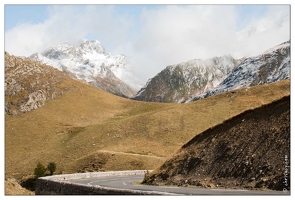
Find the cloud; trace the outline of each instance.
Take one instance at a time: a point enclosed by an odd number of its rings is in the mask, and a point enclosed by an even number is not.
[[[60,6],[53,6],[49,7],[49,18],[43,22],[38,24],[21,24],[12,29],[5,32],[5,50],[15,55],[24,56],[28,56],[34,53],[42,51],[46,48],[63,42],[74,43],[78,43],[79,40],[86,38],[89,34],[94,35],[103,43],[110,44],[116,44],[122,42],[126,33],[125,33],[129,25],[119,18],[114,17],[114,6],[78,6],[62,5]],[[122,26],[117,26],[119,22]],[[101,37],[103,41],[100,40]]]
[[[164,67],[171,64],[175,64],[196,58],[203,59],[230,54],[238,58],[245,56],[254,56],[263,52],[269,48],[290,39],[290,14],[288,6],[271,6],[268,12],[264,15],[249,21],[248,26],[238,32],[239,23],[243,16],[239,16],[239,14],[234,6],[207,5],[205,6],[197,6],[170,6],[161,10],[153,11],[153,10],[145,12],[142,16],[144,25],[140,36],[135,45],[136,52],[144,52],[141,59],[146,61],[144,67],[142,67],[143,72],[152,76],[159,72]]]
[[[254,20],[246,27],[242,30],[236,33],[235,43],[235,47],[232,51],[232,54],[238,57],[247,56],[254,56],[264,52],[267,49],[286,41],[290,39],[290,6],[285,6],[278,5],[274,6],[270,6],[270,8],[266,15],[258,19]]]
[[[157,71],[164,66],[174,64],[196,58],[202,59],[222,55],[227,51],[224,49],[231,45],[229,42],[235,33],[235,20],[236,13],[233,6],[170,6],[161,10],[144,12],[142,18],[144,26],[141,34],[135,44],[136,53],[144,51],[143,57],[147,55],[150,59],[144,59],[149,61],[147,66],[144,69],[146,70],[145,74]]]
[[[119,12],[114,5],[82,6],[50,6],[48,19],[38,24],[21,24],[12,29],[5,32],[5,50],[12,54],[22,56],[28,56],[36,52],[41,52],[50,46],[63,42],[76,43],[81,39],[89,37],[99,40],[111,53],[123,53],[130,58],[131,67],[135,74],[144,82],[158,73],[168,65],[175,64],[197,58],[203,59],[226,54],[231,54],[239,58],[243,56],[253,56],[261,53],[271,47],[290,39],[290,6],[284,6],[270,5],[267,13],[262,15],[257,15],[253,18],[246,19],[241,16],[237,8],[232,5],[166,5],[155,8],[147,6],[135,15],[131,12]],[[239,31],[241,21],[248,26]]]

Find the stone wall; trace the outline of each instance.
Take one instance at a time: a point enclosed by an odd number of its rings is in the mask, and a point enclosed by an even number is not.
[[[105,195],[166,195],[168,194],[163,192],[149,191],[145,191],[122,189],[105,187],[97,186],[91,186],[74,183],[67,182],[67,180],[79,179],[86,178],[93,178],[98,177],[130,175],[144,175],[145,170],[132,170],[128,171],[118,171],[104,172],[82,173],[50,176],[46,177],[42,177],[37,180],[36,185],[35,194],[38,195],[96,195],[100,194]],[[153,170],[148,170],[151,171]]]

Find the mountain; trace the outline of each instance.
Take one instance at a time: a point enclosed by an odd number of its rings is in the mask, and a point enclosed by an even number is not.
[[[146,86],[139,91],[132,99],[144,101],[163,102],[180,102],[189,97],[194,96],[201,94],[215,87],[224,80],[239,63],[241,61],[235,59],[230,56],[224,56],[222,57],[215,57],[210,59],[202,60],[198,59],[192,60],[178,64],[169,66],[167,67],[147,82]]]
[[[227,78],[220,83],[217,87],[207,91],[203,94],[199,95],[193,98],[185,100],[187,102],[204,98],[224,92],[244,87],[246,87],[265,84],[275,82],[286,79],[290,77],[290,41],[287,41],[270,49],[259,55],[254,57],[250,57],[243,60],[238,67],[231,72]]]
[[[52,66],[68,74],[72,77],[81,80],[107,92],[124,97],[130,97],[134,95],[136,90],[140,87],[137,85],[138,81],[133,75],[128,67],[128,62],[126,56],[121,54],[117,55],[112,55],[103,47],[99,41],[92,41],[84,40],[78,45],[63,44],[51,47],[42,53],[37,53],[30,56],[30,59],[39,61]]]
[[[133,99],[142,101],[169,102],[176,102],[181,103],[196,100],[224,92],[243,87],[247,87],[261,84],[265,84],[286,79],[290,77],[290,40],[266,51],[258,56],[239,59],[235,59],[229,55],[221,57],[217,57],[205,60],[196,59],[167,67],[147,82],[145,86],[133,97]]]
[[[46,101],[49,100],[54,99],[59,96],[63,95],[67,92],[75,88],[71,78],[64,73],[58,70],[46,65],[39,62],[14,56],[9,54],[5,51],[5,80],[4,84],[5,88],[5,113],[12,115],[17,115],[20,113],[24,113],[44,106]]]
[[[165,162],[162,166],[145,177],[144,183],[152,185],[165,185],[192,186],[206,188],[214,188],[267,189],[284,191],[282,189],[290,190],[290,104],[290,95],[257,108],[248,110],[234,117],[229,119],[218,125],[210,128],[192,138],[189,142],[182,146],[174,156]]]

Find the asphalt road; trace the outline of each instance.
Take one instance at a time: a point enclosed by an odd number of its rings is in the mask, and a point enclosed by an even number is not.
[[[69,182],[83,184],[93,186],[100,186],[112,188],[126,189],[135,190],[154,191],[158,191],[166,193],[170,195],[290,195],[290,192],[276,191],[265,191],[249,190],[227,189],[211,189],[199,188],[185,187],[163,186],[151,186],[138,184],[143,180],[143,175],[128,175],[126,176],[116,176],[102,177],[83,179],[78,179],[68,180]]]

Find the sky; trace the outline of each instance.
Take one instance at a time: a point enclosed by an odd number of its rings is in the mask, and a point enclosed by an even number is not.
[[[4,9],[4,31],[5,51],[16,56],[28,56],[37,52],[41,53],[51,46],[66,42],[77,45],[81,39],[98,40],[112,54],[125,54],[130,61],[130,67],[136,76],[144,82],[153,77],[167,66],[194,59],[205,59],[229,54],[236,58],[257,55],[272,47],[290,39],[290,5],[272,5],[268,4],[262,5],[194,5],[170,4],[152,5],[143,4],[109,5],[17,5],[5,4]]]

